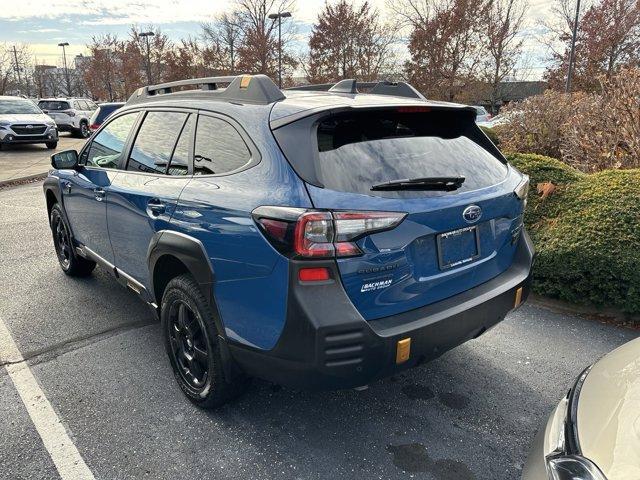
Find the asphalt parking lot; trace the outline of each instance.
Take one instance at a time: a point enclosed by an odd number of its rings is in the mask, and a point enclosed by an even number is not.
[[[28,144],[4,145],[0,153],[0,183],[7,181],[12,181],[19,178],[41,174],[45,174],[51,168],[50,159],[50,155],[55,152],[70,149],[75,149],[79,150],[86,140],[75,137],[68,133],[61,133],[59,138],[58,147],[54,150],[48,150],[44,144]]]
[[[174,380],[160,340],[159,326],[145,305],[98,268],[92,277],[82,280],[66,277],[57,266],[40,183],[0,190],[0,317],[79,454],[97,479],[153,478],[280,479],[373,479],[413,478],[443,480],[509,480],[518,478],[530,443],[537,429],[582,369],[609,351],[637,336],[637,332],[528,305],[511,314],[507,320],[480,338],[455,349],[434,362],[374,384],[364,391],[306,393],[255,380],[245,396],[217,411],[202,412],[185,399]],[[0,369],[0,479],[50,479],[60,477],[5,367]]]

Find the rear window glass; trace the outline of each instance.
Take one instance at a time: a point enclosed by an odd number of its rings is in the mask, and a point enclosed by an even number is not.
[[[38,105],[42,110],[53,111],[58,111],[71,109],[69,103],[65,101],[41,101]]]
[[[99,124],[103,123],[106,118],[113,112],[121,107],[120,105],[104,105],[99,107],[99,108],[94,115],[95,117],[95,123],[99,123]]]
[[[465,180],[458,192],[478,189],[498,183],[506,177],[507,166],[476,142],[477,129],[470,120],[458,113],[441,111],[404,113],[393,111],[365,112],[332,116],[320,122],[317,129],[318,156],[316,170],[320,182],[327,188],[340,191],[373,194],[371,187],[376,184],[395,180],[428,177],[464,176]],[[376,195],[391,196],[408,196],[441,195],[445,192],[403,191],[399,192],[375,192]]]

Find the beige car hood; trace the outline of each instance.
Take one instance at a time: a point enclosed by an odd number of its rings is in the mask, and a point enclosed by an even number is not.
[[[607,355],[593,366],[586,379],[579,396],[577,415],[577,428],[582,454],[597,464],[609,480],[623,480],[640,479],[640,337],[620,347]]]

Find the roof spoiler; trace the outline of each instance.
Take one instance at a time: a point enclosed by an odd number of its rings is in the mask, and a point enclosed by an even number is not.
[[[317,91],[325,91],[333,93],[348,94],[356,94],[360,93],[358,89],[369,89],[369,94],[388,95],[426,100],[426,98],[411,85],[405,82],[392,82],[388,81],[368,82],[358,82],[354,79],[346,79],[335,83],[315,84],[292,87],[286,90]]]
[[[284,94],[267,75],[249,75],[227,76],[197,78],[177,81],[148,86],[140,88],[128,99],[127,106],[154,97],[181,93],[185,92],[182,87],[197,87],[185,90],[192,93],[198,90],[212,92],[221,99],[261,104],[269,104],[284,99]]]

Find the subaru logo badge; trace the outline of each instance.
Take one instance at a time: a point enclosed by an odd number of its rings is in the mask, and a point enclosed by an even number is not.
[[[32,129],[35,127],[32,125],[26,125],[26,128],[28,129]]]
[[[464,219],[468,223],[473,223],[477,221],[481,218],[482,214],[482,210],[479,206],[475,205],[471,205],[466,207],[462,214]]]

